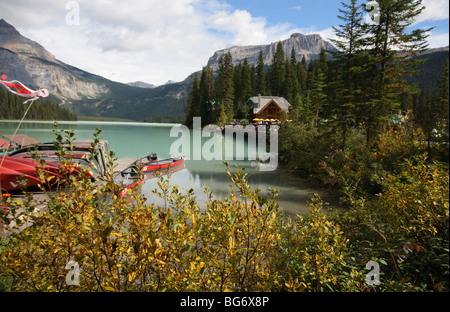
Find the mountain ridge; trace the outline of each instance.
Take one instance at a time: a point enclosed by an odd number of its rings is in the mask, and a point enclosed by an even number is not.
[[[78,100],[83,97],[94,98],[110,91],[104,83],[106,79],[102,77],[89,73],[60,61],[40,44],[23,36],[11,25],[7,23],[4,19],[0,19],[0,48],[2,49],[0,53],[1,66],[3,73],[13,77],[34,88],[44,87],[55,97],[64,104],[69,99],[74,100]],[[95,78],[99,81],[95,83],[88,81]],[[4,61],[7,57],[11,62]]]
[[[293,33],[288,39],[276,41],[269,44],[242,46],[234,46],[216,51],[208,61],[207,65],[217,70],[220,57],[230,52],[233,60],[233,65],[236,65],[244,61],[246,57],[248,62],[251,65],[256,65],[257,63],[260,51],[263,52],[264,65],[270,65],[275,54],[278,42],[281,42],[285,55],[290,55],[293,47],[295,48],[297,60],[301,60],[304,54],[306,60],[310,61],[318,58],[323,47],[326,51],[335,51],[336,49],[331,43],[325,40],[318,34],[304,35],[300,33]]]

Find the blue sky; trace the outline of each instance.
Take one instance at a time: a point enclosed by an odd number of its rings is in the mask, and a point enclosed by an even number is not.
[[[340,23],[337,17],[340,0],[194,0],[80,0],[72,1],[50,0],[23,0],[5,1],[1,0],[0,5],[0,16],[15,27],[23,35],[40,43],[58,59],[66,63],[119,82],[142,81],[158,85],[163,84],[169,80],[180,81],[207,64],[208,59],[217,50],[237,45],[267,44],[288,38],[294,31],[306,34],[318,33],[325,39],[333,37],[334,33],[331,27]],[[449,0],[422,0],[427,8],[419,18],[416,27],[436,27],[431,33],[429,41],[431,48],[449,45]]]
[[[338,22],[337,16],[340,5],[340,1],[336,0],[320,0],[310,1],[288,0],[271,1],[269,0],[230,0],[229,2],[234,8],[249,11],[253,16],[257,17],[261,16],[266,18],[268,24],[280,24],[287,23],[298,28],[304,28],[315,27],[318,29],[326,29]]]
[[[246,10],[251,13],[253,17],[264,17],[269,26],[289,24],[290,28],[303,30],[306,32],[312,32],[314,31],[326,33],[333,26],[339,25],[340,21],[338,16],[342,1],[338,0],[317,0],[313,1],[297,0],[281,0],[277,1],[265,0],[227,0],[233,9]],[[432,33],[446,35],[447,39],[442,38],[438,41],[432,43],[433,48],[448,45],[449,19],[449,0],[426,0],[422,3],[427,7],[420,22],[413,27],[435,27]],[[360,3],[367,3],[367,1],[360,1]]]

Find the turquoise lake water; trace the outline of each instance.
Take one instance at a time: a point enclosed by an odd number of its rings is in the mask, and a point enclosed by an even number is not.
[[[135,158],[156,152],[160,159],[169,157],[171,146],[183,136],[175,132],[174,137],[169,136],[175,124],[129,123],[117,122],[66,122],[60,121],[57,128],[72,130],[77,140],[91,140],[96,128],[101,129],[100,139],[108,141],[111,150],[120,158]],[[291,174],[286,169],[279,165],[275,171],[260,171],[251,160],[232,161],[227,161],[233,169],[235,165],[246,170],[250,186],[254,188],[259,188],[265,195],[268,188],[276,188],[279,192],[277,201],[283,211],[291,215],[308,215],[308,209],[306,204],[312,194],[319,193],[326,202],[330,202],[332,207],[337,206],[335,194],[328,190],[309,185],[306,181]],[[171,179],[171,185],[177,185],[181,189],[194,189],[198,202],[202,207],[207,199],[204,193],[205,186],[209,188],[217,198],[222,198],[227,195],[231,181],[226,173],[224,164],[219,160],[186,160],[186,168],[172,174]],[[54,129],[53,122],[41,121],[24,121],[18,130],[17,134],[24,134],[42,142],[54,141],[55,137],[52,131]],[[142,190],[149,202],[158,202],[158,198],[151,192],[157,187],[155,179],[146,180]],[[0,135],[13,134],[17,127],[19,121],[0,121]],[[234,139],[234,146],[244,146],[245,154],[255,147],[244,142],[238,142]],[[192,131],[190,131],[190,141],[187,146],[194,148]],[[201,137],[202,145],[210,139]],[[223,143],[223,149],[231,148]],[[201,136],[197,134],[197,139]]]

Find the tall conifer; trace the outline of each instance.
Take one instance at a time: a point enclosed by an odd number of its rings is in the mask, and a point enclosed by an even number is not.
[[[420,0],[378,0],[379,14],[379,23],[369,26],[367,39],[374,65],[371,90],[366,90],[373,95],[368,104],[368,119],[366,127],[366,138],[368,142],[372,141],[385,126],[398,107],[400,93],[411,92],[411,86],[404,81],[405,76],[416,73],[416,66],[424,61],[413,57],[426,50],[427,46],[426,40],[429,29],[417,29],[411,30],[407,28],[415,22],[416,18],[425,8]]]
[[[263,53],[261,49],[259,55],[256,68],[256,92],[257,94],[266,95],[266,79],[264,69],[265,64],[264,63]]]

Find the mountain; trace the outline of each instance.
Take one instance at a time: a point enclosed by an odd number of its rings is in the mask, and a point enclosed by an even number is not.
[[[315,34],[309,35],[305,35],[298,33],[294,33],[288,39],[281,41],[285,56],[290,57],[292,48],[295,48],[297,60],[300,61],[304,54],[307,61],[313,60],[318,58],[323,47],[326,51],[335,51],[336,49],[332,44],[322,39],[321,35]],[[263,51],[264,65],[270,65],[275,54],[278,42],[276,42],[266,45],[240,46],[235,46],[217,51],[214,54],[208,61],[208,65],[214,69],[218,68],[219,61],[220,57],[230,52],[233,60],[233,64],[236,65],[241,62],[243,63],[246,57],[250,65],[256,65],[257,63],[260,51]]]
[[[42,46],[36,42],[24,37],[11,25],[1,19],[0,22],[0,65],[1,71],[12,79],[18,80],[31,87],[35,88],[44,87],[64,103],[68,99],[78,100],[84,97],[91,98],[95,98],[110,91],[104,78],[86,72],[66,64],[58,60]]]
[[[431,49],[426,51],[417,57],[419,59],[426,59],[425,63],[422,64],[417,67],[418,73],[411,77],[407,77],[406,81],[409,83],[415,83],[419,88],[423,88],[431,90],[434,90],[437,84],[438,79],[440,79],[443,73],[443,68],[446,61],[449,57],[449,46],[444,47]]]
[[[6,74],[9,79],[19,80],[30,88],[45,88],[49,90],[52,99],[57,100],[61,106],[68,108],[79,115],[103,117],[115,117],[136,120],[141,120],[150,116],[175,115],[184,113],[183,99],[189,86],[183,83],[167,85],[154,88],[143,88],[115,82],[64,63],[59,60],[38,43],[23,36],[11,25],[4,20],[0,18],[0,74]]]
[[[135,81],[137,82],[133,82],[127,83],[127,85],[135,87],[144,88],[155,88],[156,86],[152,84],[147,83],[140,81]]]

